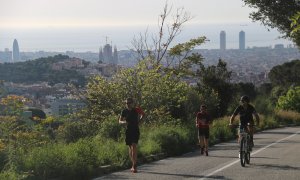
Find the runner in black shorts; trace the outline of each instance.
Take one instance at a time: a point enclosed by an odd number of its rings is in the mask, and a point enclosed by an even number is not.
[[[201,111],[197,113],[196,121],[196,125],[198,129],[198,138],[201,150],[201,154],[205,153],[203,152],[205,151],[207,157],[208,155],[208,151],[209,133],[209,124],[211,123],[211,119],[208,113],[207,112],[207,108],[205,105],[201,105],[200,110]]]
[[[126,132],[126,136],[125,141],[127,146],[128,144],[129,148],[129,155],[132,162],[132,166],[131,171],[135,173],[137,172],[137,146],[140,135],[139,126],[139,120],[142,119],[142,118],[144,114],[140,108],[134,108],[133,102],[133,98],[127,98],[125,102],[126,104],[126,109],[123,110],[119,118],[119,123],[122,124],[127,124]]]

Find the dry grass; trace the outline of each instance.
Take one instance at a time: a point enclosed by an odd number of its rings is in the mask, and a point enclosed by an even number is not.
[[[300,125],[300,113],[294,111],[278,110],[274,112],[276,113],[275,114],[276,120],[277,118],[279,122],[283,124],[291,124]]]

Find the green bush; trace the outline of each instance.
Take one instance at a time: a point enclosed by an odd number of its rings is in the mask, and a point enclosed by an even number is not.
[[[125,142],[117,142],[113,140],[109,139],[105,139],[97,137],[95,139],[94,137],[94,142],[97,143],[97,159],[98,163],[100,166],[107,165],[112,165],[116,167],[122,167],[120,166],[129,167],[129,163],[130,161],[128,155],[128,148],[125,144]]]
[[[99,131],[99,135],[105,138],[110,138],[116,140],[117,140],[125,133],[123,132],[124,128],[118,123],[118,118],[116,116],[112,116],[110,117],[101,123]]]
[[[22,159],[24,159],[24,171],[33,171],[33,174],[38,177],[42,178],[53,177],[59,177],[63,175],[64,174],[65,164],[64,149],[64,145],[54,145],[50,144],[42,147],[31,148],[33,149],[23,156],[27,157]]]
[[[269,129],[279,127],[279,124],[274,117],[275,116],[268,116],[260,115],[260,124],[258,128],[257,126],[258,131],[260,129]]]
[[[224,141],[232,139],[236,136],[235,131],[229,127],[229,117],[222,117],[224,118],[215,119],[212,124],[210,130],[210,138],[209,140],[211,144],[214,144],[220,141]]]
[[[277,103],[277,107],[281,109],[295,111],[300,113],[300,86],[295,86],[297,87],[290,87],[288,91],[285,96],[280,96]]]
[[[97,167],[98,167],[99,163],[97,160],[98,153],[97,149],[100,148],[97,146],[99,145],[94,142],[92,138],[87,138],[85,139],[81,139],[75,143],[72,143],[67,146],[64,147],[64,161],[65,166],[63,167],[64,171],[64,176],[74,179],[74,178],[79,179],[83,179],[91,176]]]
[[[148,137],[144,142],[145,146],[140,149],[144,152],[148,154],[158,153],[160,151],[167,154],[169,156],[176,156],[188,151],[191,148],[190,145],[191,140],[187,129],[182,127],[162,126],[158,127],[156,127],[148,131],[147,136]],[[152,148],[151,145],[155,145]]]
[[[25,179],[26,177],[26,175],[22,175],[18,174],[15,170],[4,170],[6,171],[2,171],[0,174],[0,179],[3,180],[12,180]]]
[[[65,122],[62,126],[59,127],[58,132],[58,138],[63,139],[66,143],[75,142],[79,140],[81,138],[89,137],[93,136],[97,133],[98,129],[98,122],[96,121],[67,121],[69,122]]]

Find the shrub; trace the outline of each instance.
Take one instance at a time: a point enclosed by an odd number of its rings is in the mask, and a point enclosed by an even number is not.
[[[121,131],[124,129],[118,122],[118,120],[116,116],[113,116],[109,117],[104,121],[101,123],[99,131],[99,135],[105,138],[110,138],[116,140],[118,140],[124,133]]]
[[[3,180],[10,180],[23,179],[27,176],[23,175],[18,174],[15,170],[4,170],[6,171],[2,171],[0,174],[0,179]]]
[[[95,145],[96,143],[97,145],[96,153],[97,155],[97,159],[99,166],[108,165],[112,165],[116,167],[120,167],[122,166],[129,167],[129,162],[130,162],[128,158],[128,148],[125,144],[125,142],[118,142],[111,139],[106,139],[98,136],[94,138]]]
[[[190,138],[187,128],[180,127],[164,126],[159,126],[161,127],[156,127],[148,131],[147,136],[148,138],[144,140],[143,144],[142,145],[141,150],[147,154],[154,154],[159,152],[160,151],[165,153],[169,156],[173,156],[183,154],[181,153],[187,152],[188,149],[190,149],[190,142],[192,141]],[[155,145],[152,148],[151,145]]]
[[[260,115],[260,122],[259,127],[255,128],[258,129],[269,129],[279,127],[279,125],[275,118],[273,117],[275,116],[265,116],[260,114],[259,117]]]
[[[222,117],[224,118],[215,119],[212,124],[210,130],[210,143],[214,144],[220,141],[225,141],[234,138],[236,135],[234,130],[233,130],[228,126],[229,122],[229,117]]]
[[[67,121],[69,122],[65,122],[64,125],[60,126],[58,130],[58,138],[62,138],[66,143],[75,142],[81,138],[90,137],[94,135],[95,135],[98,130],[98,125],[96,121]]]
[[[36,147],[34,148],[26,154],[26,158],[24,158],[24,170],[27,171],[33,171],[34,175],[41,178],[56,177],[62,176],[64,173],[63,169],[65,169],[65,163],[64,165],[65,160],[64,155],[64,145],[54,145],[50,144],[52,145],[48,145],[41,147]]]
[[[95,144],[93,140],[89,138],[85,139],[81,139],[75,143],[72,143],[67,146],[64,147],[64,161],[65,166],[63,167],[65,175],[69,178],[75,179],[81,179],[89,177],[93,173],[94,169],[98,166],[97,157],[97,148],[98,148],[97,144]]]
[[[300,112],[300,86],[295,86],[297,87],[290,87],[286,95],[282,96],[280,96],[277,103],[277,107],[281,108],[279,109],[290,110]]]
[[[275,117],[277,120],[278,121],[282,124],[286,125],[287,124],[291,124],[300,125],[300,113],[293,111],[292,111],[279,110],[275,111]]]

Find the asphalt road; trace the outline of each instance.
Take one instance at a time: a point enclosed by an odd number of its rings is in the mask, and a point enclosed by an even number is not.
[[[209,152],[209,156],[200,155],[200,151],[191,152],[179,157],[168,158],[151,163],[138,166],[138,173],[131,173],[129,169],[124,171],[116,172],[93,180],[110,179],[130,179],[163,180],[186,179],[224,179],[228,180],[235,179],[241,180],[245,179],[250,180],[254,179],[257,180],[300,180],[300,127],[288,127],[284,128],[263,131],[254,135],[254,141],[255,145],[252,152],[250,165],[246,165],[246,167],[241,167],[238,157],[238,145],[236,141],[218,144],[210,148]]]

